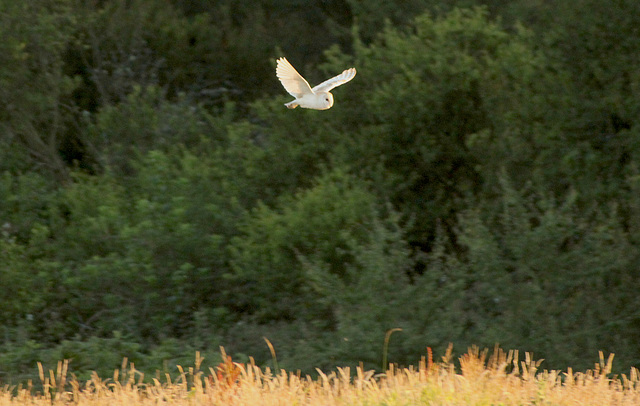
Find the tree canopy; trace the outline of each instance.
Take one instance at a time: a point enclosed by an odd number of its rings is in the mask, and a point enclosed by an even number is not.
[[[316,368],[363,363],[372,369],[380,366],[384,333],[396,327],[388,360],[403,364],[414,363],[427,346],[442,352],[451,341],[460,351],[473,344],[531,350],[551,368],[586,368],[598,351],[615,352],[619,369],[640,364],[640,278],[640,123],[640,6],[633,0],[560,2],[455,1],[446,6],[434,1],[311,1],[49,0],[26,2],[0,0],[0,241],[0,382],[29,378],[37,360],[73,359],[71,369],[112,371],[126,355],[140,368],[161,368],[197,349],[214,354],[220,344],[239,357],[254,355],[260,364],[272,360],[263,337],[274,343],[282,367],[310,372]],[[359,73],[352,82],[333,91],[339,102],[329,111],[286,110],[287,95],[275,77],[275,57],[285,56],[313,83],[354,65]]]

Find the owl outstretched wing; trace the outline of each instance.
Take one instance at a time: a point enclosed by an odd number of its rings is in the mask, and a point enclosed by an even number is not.
[[[294,97],[300,98],[304,95],[313,93],[313,91],[308,83],[284,57],[277,60],[277,64],[276,75],[281,82],[286,91]]]
[[[354,78],[356,74],[356,68],[352,68],[345,70],[340,74],[323,82],[311,89],[315,92],[327,92],[336,87],[348,82]]]

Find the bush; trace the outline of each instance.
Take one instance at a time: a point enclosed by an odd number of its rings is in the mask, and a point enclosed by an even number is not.
[[[548,366],[554,368],[571,363],[585,369],[588,365],[580,363],[581,355],[602,350],[619,354],[634,354],[633,314],[630,295],[637,287],[631,274],[638,253],[629,242],[627,233],[621,228],[614,210],[607,214],[597,211],[589,215],[577,209],[577,195],[570,194],[560,201],[532,188],[516,192],[506,178],[502,178],[503,192],[501,199],[502,210],[487,218],[489,211],[469,210],[461,216],[458,241],[466,250],[464,267],[470,284],[465,289],[465,310],[471,322],[467,335],[485,343],[500,341],[506,345],[533,349],[548,362]]]

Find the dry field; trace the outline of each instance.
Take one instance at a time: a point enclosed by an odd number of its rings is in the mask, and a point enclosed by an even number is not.
[[[490,357],[473,347],[455,363],[449,352],[438,362],[432,362],[430,353],[420,361],[418,368],[399,369],[392,367],[383,375],[357,368],[353,375],[348,367],[335,372],[323,373],[316,379],[282,371],[276,374],[255,366],[235,363],[223,353],[226,362],[208,371],[198,371],[201,360],[196,353],[196,366],[186,370],[180,369],[181,374],[175,382],[168,377],[153,379],[151,383],[143,383],[144,376],[125,360],[122,369],[116,371],[111,379],[102,379],[95,375],[89,381],[81,383],[67,376],[67,364],[60,362],[56,371],[39,371],[44,390],[37,392],[35,388],[0,388],[0,405],[85,405],[89,406],[142,405],[358,405],[366,406],[433,405],[640,405],[640,380],[637,369],[618,377],[610,375],[612,356],[605,360],[602,354],[594,369],[583,373],[552,371],[538,371],[539,362],[535,361],[527,354],[524,360],[518,360],[518,353],[513,351],[507,353],[496,348]]]

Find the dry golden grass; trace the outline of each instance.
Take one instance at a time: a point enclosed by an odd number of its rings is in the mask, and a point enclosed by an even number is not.
[[[90,406],[139,405],[360,405],[551,405],[640,405],[640,380],[636,368],[628,376],[610,377],[612,357],[605,361],[603,354],[594,369],[585,373],[538,371],[539,362],[533,361],[527,354],[524,361],[519,361],[517,352],[506,353],[498,348],[487,360],[487,352],[472,348],[459,359],[459,372],[454,368],[449,351],[439,363],[432,362],[430,355],[422,359],[417,368],[396,369],[392,367],[384,374],[378,375],[358,369],[352,377],[349,367],[327,374],[320,372],[317,380],[282,371],[275,374],[252,365],[236,364],[223,354],[224,363],[207,373],[198,370],[201,360],[196,354],[196,367],[185,371],[180,368],[181,376],[174,382],[167,375],[164,382],[154,378],[152,383],[143,383],[143,375],[132,366],[123,365],[123,372],[116,371],[112,379],[104,380],[95,375],[86,384],[73,380],[67,381],[66,363],[59,363],[57,372],[49,371],[47,377],[41,367],[40,376],[44,389],[42,393],[34,393],[34,388],[5,388],[0,391],[0,405],[86,405]]]

